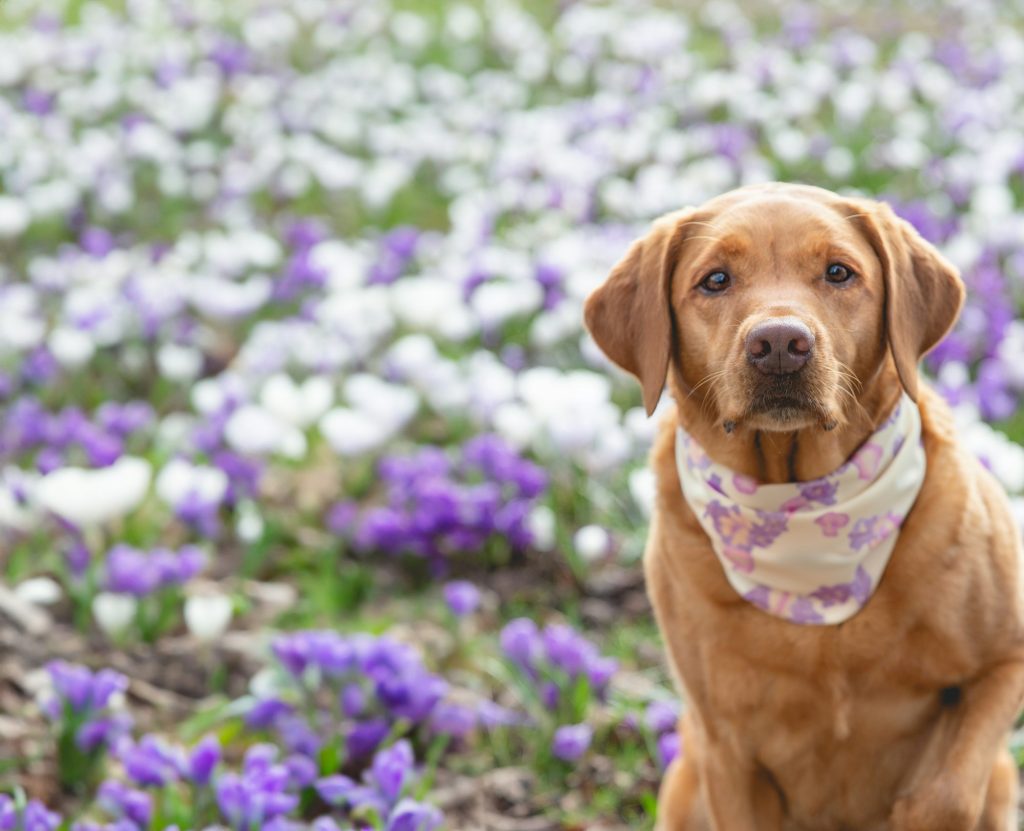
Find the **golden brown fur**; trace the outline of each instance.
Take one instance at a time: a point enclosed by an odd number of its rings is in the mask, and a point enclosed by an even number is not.
[[[649,411],[656,403],[667,377],[677,405],[664,420],[651,457],[659,488],[645,558],[648,588],[671,664],[688,705],[681,724],[684,751],[666,774],[659,799],[659,830],[779,831],[1005,831],[1016,827],[1017,771],[1004,746],[1024,693],[1024,665],[1019,536],[1000,486],[958,442],[946,404],[917,380],[917,362],[951,326],[962,302],[962,287],[953,267],[885,206],[802,186],[767,185],[736,190],[703,206],[664,217],[629,253],[587,303],[587,324],[598,343],[615,362],[639,377]],[[675,425],[680,421],[716,461],[769,483],[814,478],[836,469],[890,412],[903,388],[919,402],[928,465],[926,478],[877,591],[862,611],[838,626],[803,626],[770,616],[740,598],[729,585],[708,539],[682,497],[674,457]],[[813,360],[794,378],[766,377],[749,367],[742,342],[759,319],[798,316],[816,335]],[[851,265],[857,280],[842,288],[819,279],[828,262]],[[704,274],[726,268],[733,280],[728,292],[710,296],[699,287]]]

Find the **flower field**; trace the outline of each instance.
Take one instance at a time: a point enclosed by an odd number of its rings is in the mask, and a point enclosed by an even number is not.
[[[652,218],[742,184],[780,178],[886,199],[961,268],[970,296],[957,328],[926,360],[926,371],[955,408],[963,439],[1007,487],[1024,530],[1024,11],[1015,3],[891,4],[884,18],[843,3],[443,0],[3,0],[0,24],[0,831],[139,829],[510,831],[652,828],[659,772],[680,749],[673,728],[678,710],[638,567],[654,488],[643,461],[658,417],[646,419],[635,382],[610,367],[582,329],[581,302]]]

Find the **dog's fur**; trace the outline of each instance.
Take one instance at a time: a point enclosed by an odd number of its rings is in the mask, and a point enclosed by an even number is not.
[[[799,185],[769,184],[735,190],[702,206],[667,215],[636,243],[586,303],[586,325],[608,357],[639,378],[649,413],[668,382],[676,405],[664,420],[651,456],[659,487],[645,557],[648,590],[687,709],[681,722],[682,754],[666,773],[659,799],[658,828],[664,831],[883,831],[962,831],[1016,828],[1017,770],[1004,744],[1024,695],[1024,638],[1019,535],[1000,485],[959,445],[948,407],[918,379],[917,362],[951,327],[963,301],[963,287],[953,266],[885,205]],[[768,615],[739,597],[729,585],[708,539],[681,494],[674,453],[676,421],[697,439],[715,461],[771,484],[817,478],[838,468],[890,412],[904,389],[920,406],[928,468],[922,490],[903,527],[880,586],[862,611],[838,626],[802,626]],[[760,320],[795,315],[816,335],[813,358],[796,376],[766,376],[747,364],[743,338]],[[699,287],[704,276],[720,269],[733,278],[727,291],[711,295]],[[833,261],[851,268],[856,277],[840,287],[823,279]]]

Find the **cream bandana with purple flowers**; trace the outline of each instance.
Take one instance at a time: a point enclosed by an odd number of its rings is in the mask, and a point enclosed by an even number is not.
[[[700,445],[680,427],[677,434],[676,457],[683,494],[711,541],[731,585],[745,599],[772,615],[802,624],[836,624],[851,618],[868,602],[884,573],[903,521],[920,491],[926,471],[919,409],[905,394],[889,417],[841,467],[825,477],[811,481],[766,485],[712,461]]]

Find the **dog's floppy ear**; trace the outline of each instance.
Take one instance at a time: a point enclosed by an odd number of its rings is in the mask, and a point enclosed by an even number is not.
[[[691,215],[692,211],[677,211],[659,218],[646,236],[634,242],[603,284],[586,299],[584,317],[587,328],[597,344],[612,361],[638,378],[641,384],[645,408],[650,416],[660,399],[666,380],[672,340],[669,306],[672,274],[683,237],[685,219]]]
[[[964,301],[965,290],[957,269],[906,221],[896,216],[890,207],[883,203],[864,203],[857,205],[861,212],[855,216],[876,252],[882,266],[885,294],[885,325],[888,342],[901,383],[909,396],[916,401],[918,388],[918,365],[922,357],[943,339],[956,321]]]

